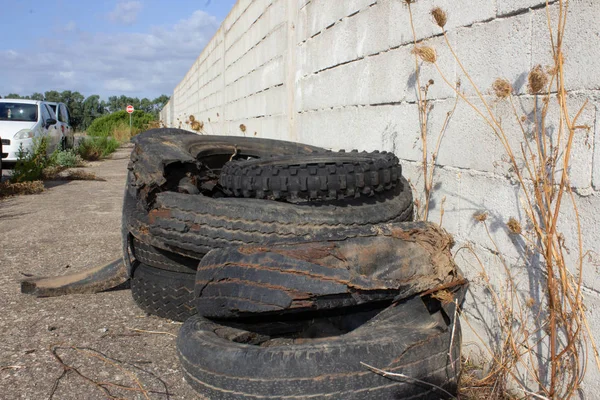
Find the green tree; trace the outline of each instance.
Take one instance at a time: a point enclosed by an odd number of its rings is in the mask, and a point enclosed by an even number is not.
[[[30,97],[30,99],[39,101],[43,101],[44,99],[44,95],[42,93],[34,92]]]
[[[100,101],[100,95],[91,95],[85,99],[82,105],[82,119],[81,123],[79,127],[80,130],[86,130],[97,117],[102,116],[105,112],[105,105],[104,101]]]
[[[151,100],[150,100],[147,98],[143,98],[140,102],[140,110],[141,110],[147,113],[153,113],[154,111],[154,105]]]
[[[81,93],[64,90],[60,95],[60,100],[58,101],[65,103],[69,111],[70,115],[70,122],[74,129],[78,130],[83,119],[83,103],[85,98]]]
[[[155,111],[158,115],[158,113],[166,105],[170,98],[169,96],[163,94],[155,99],[153,101],[155,107]]]
[[[19,95],[15,93],[10,93],[4,98],[9,99],[20,99],[23,98]]]
[[[53,102],[60,102],[61,100],[61,96],[59,92],[57,91],[51,90],[53,91],[46,91],[44,95],[46,101]]]

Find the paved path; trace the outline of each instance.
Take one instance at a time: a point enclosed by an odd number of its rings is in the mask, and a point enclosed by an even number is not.
[[[0,339],[0,399],[47,399],[63,369],[47,348],[54,344],[90,348],[101,352],[105,355],[128,363],[125,368],[134,373],[146,389],[164,392],[163,380],[168,388],[170,396],[153,393],[148,394],[150,399],[200,399],[183,380],[175,349],[175,337],[180,325],[159,318],[147,316],[133,303],[129,289],[93,295],[74,295],[55,298],[38,299],[20,293],[19,282],[25,274],[44,275],[59,275],[78,271],[111,261],[120,255],[120,225],[122,196],[130,148],[122,148],[108,160],[92,163],[85,170],[105,178],[106,182],[91,181],[49,182],[47,191],[38,195],[13,197],[0,201]],[[108,359],[95,358],[83,351],[68,349],[57,352],[65,362],[97,381],[111,382],[129,386],[137,385],[127,372],[111,365]],[[53,398],[63,400],[106,399],[105,395],[92,384],[71,372],[61,380]],[[129,399],[145,399],[140,392],[110,389],[114,394]],[[166,332],[172,335],[135,332],[127,328]]]

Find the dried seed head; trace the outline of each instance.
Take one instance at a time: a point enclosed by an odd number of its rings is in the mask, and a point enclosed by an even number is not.
[[[502,99],[510,96],[512,92],[512,86],[508,80],[500,78],[497,78],[494,82],[492,86],[492,88],[494,91],[497,97]]]
[[[532,308],[534,306],[535,302],[535,300],[531,297],[527,299],[526,303],[527,307]]]
[[[421,47],[416,47],[412,50],[413,54],[415,54],[420,57],[423,61],[430,63],[435,63],[437,59],[437,56],[435,51],[432,47],[424,46],[419,46]]]
[[[434,83],[435,83],[433,79],[429,79],[428,84],[430,85],[434,85]]]
[[[508,223],[507,221],[507,226],[509,230],[512,234],[516,234],[518,235],[522,233],[522,229],[521,225],[515,218],[511,217],[510,217]]]
[[[415,3],[417,1],[415,0],[405,0],[403,1],[407,4]]]
[[[480,222],[485,222],[488,216],[487,212],[481,211],[480,212],[476,212],[473,216],[474,219]]]
[[[537,65],[537,66],[533,68],[529,74],[528,79],[528,88],[531,94],[536,94],[541,92],[546,87],[548,80],[547,76],[541,65]]]
[[[239,127],[242,132],[246,132],[246,126],[244,124],[240,124],[240,125]]]
[[[191,125],[191,128],[196,131],[198,131],[202,130],[203,126],[203,122],[201,121],[193,121]]]
[[[191,115],[188,117],[189,121],[193,123],[195,120],[195,119],[194,115]]]
[[[437,25],[442,28],[446,25],[447,21],[447,15],[445,11],[439,7],[436,7],[432,9],[431,14],[433,17]]]

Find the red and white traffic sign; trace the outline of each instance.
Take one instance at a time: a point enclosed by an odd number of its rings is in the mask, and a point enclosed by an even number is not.
[[[129,105],[126,107],[126,111],[131,114],[132,113],[134,112],[134,107],[131,105]]]

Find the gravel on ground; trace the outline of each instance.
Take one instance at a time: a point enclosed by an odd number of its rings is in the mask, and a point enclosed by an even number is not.
[[[69,400],[110,398],[104,390],[117,397],[129,399],[202,399],[184,381],[176,353],[175,340],[180,324],[144,314],[134,303],[128,289],[89,295],[72,295],[54,298],[36,298],[20,293],[19,281],[30,275],[49,276],[68,274],[109,262],[120,256],[120,228],[122,199],[130,146],[119,149],[110,159],[91,163],[84,169],[107,181],[66,181],[46,182],[47,190],[41,194],[11,197],[0,201],[0,323],[0,399],[54,399]]]

